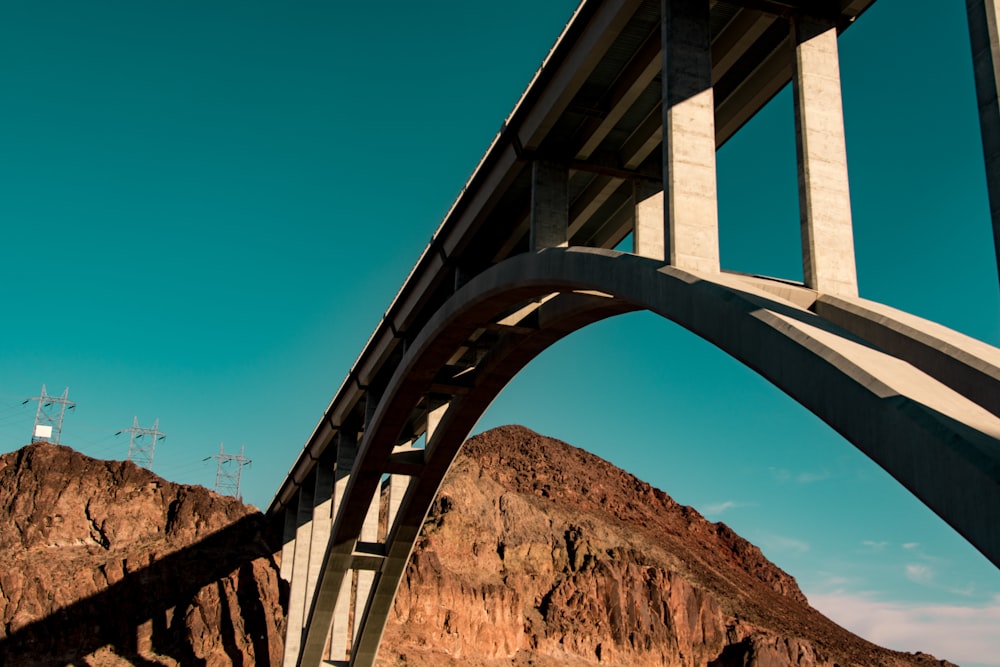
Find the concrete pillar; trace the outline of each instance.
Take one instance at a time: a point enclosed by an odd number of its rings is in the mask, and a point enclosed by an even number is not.
[[[410,476],[398,474],[392,474],[389,480],[387,510],[386,533],[387,536],[391,533],[403,499],[404,498],[410,482]],[[412,446],[404,446],[396,448],[395,452],[400,452],[412,450]]]
[[[290,505],[285,507],[283,511],[284,518],[283,541],[282,554],[280,572],[280,577],[288,583],[291,579],[294,554],[297,517],[297,496],[295,496]]]
[[[289,605],[283,664],[287,666],[296,664],[299,654],[302,638],[302,631],[308,611],[307,587],[313,512],[313,498],[315,486],[315,477],[311,473],[301,484],[298,494],[295,547],[290,584]]]
[[[337,436],[337,446],[335,470],[334,474],[335,478],[333,501],[333,516],[336,517],[344,498],[351,471],[358,453],[358,433],[350,430],[341,430]]]
[[[530,249],[534,251],[550,247],[568,247],[569,208],[568,195],[568,167],[564,164],[540,160],[535,160],[532,165],[532,181],[530,227]]]
[[[350,631],[351,581],[345,581],[341,587],[334,611],[332,625],[330,632],[330,660],[346,660],[348,648],[352,642]],[[342,430],[338,434],[337,456],[336,460],[332,515],[336,517],[344,498],[345,492],[356,457],[358,448],[358,434],[349,430]],[[349,580],[352,574],[348,572],[346,576]]]
[[[858,294],[847,165],[836,28],[832,21],[796,16],[792,26],[795,51],[793,70],[793,90],[797,136],[798,172],[804,279],[806,285],[824,293],[851,296]]]
[[[311,604],[329,542],[333,517],[332,508],[333,502],[334,471],[336,459],[336,447],[329,446],[315,465],[315,484],[310,553],[306,595],[307,611]]]
[[[364,613],[374,582],[375,572],[368,570],[357,570],[357,581],[353,630],[356,639],[362,621],[364,617]],[[370,504],[363,523],[360,538],[361,542],[373,543],[377,541],[380,498],[380,494],[377,490]]]
[[[425,431],[425,447],[430,444],[430,441],[439,424],[450,404],[444,403],[428,411],[426,420]]]
[[[380,398],[380,393],[375,391],[370,385],[365,392],[364,399],[365,403],[364,418],[364,427],[365,431],[370,429]]]
[[[350,582],[346,582],[340,588],[337,601],[334,609],[333,622],[330,632],[329,647],[330,645],[329,660],[342,661],[347,660],[350,641],[348,625],[350,614],[352,587]],[[352,573],[348,572],[347,577],[351,577]]]
[[[635,223],[633,233],[633,253],[641,256],[664,261],[666,260],[663,192],[661,188],[654,183],[642,180],[633,181],[633,199]]]
[[[1000,0],[966,0],[966,4],[979,113],[991,218],[998,264],[1000,269],[1000,19]]]
[[[719,253],[715,123],[709,17],[710,0],[661,0],[663,53],[663,145],[662,149],[665,235],[665,260],[680,268],[716,272],[720,269]]]

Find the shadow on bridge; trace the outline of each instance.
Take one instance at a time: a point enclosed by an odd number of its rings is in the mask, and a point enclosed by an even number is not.
[[[206,612],[198,607],[201,594],[215,585],[219,602],[219,641],[233,665],[253,664],[264,666],[280,663],[283,649],[284,613],[288,598],[288,585],[279,578],[272,559],[272,568],[279,587],[280,609],[266,608],[254,575],[253,561],[259,558],[271,560],[281,536],[261,514],[249,515],[196,543],[157,559],[144,568],[125,574],[124,578],[104,590],[21,627],[0,640],[0,665],[48,665],[85,664],[84,658],[109,644],[117,655],[138,666],[162,665],[156,657],[172,658],[183,665],[207,665],[206,660],[197,656],[187,639],[187,615]],[[247,663],[237,635],[237,622],[249,631],[253,659]],[[225,592],[223,579],[232,575],[239,609],[230,609],[231,597]],[[71,576],[90,576],[83,567]],[[274,632],[264,630],[271,624]]]

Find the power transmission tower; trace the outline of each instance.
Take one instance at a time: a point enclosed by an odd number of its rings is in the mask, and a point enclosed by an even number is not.
[[[203,460],[213,458],[217,460],[217,471],[214,491],[223,495],[231,495],[242,501],[240,493],[240,486],[242,467],[251,463],[251,460],[244,457],[244,448],[241,444],[240,455],[228,454],[224,453],[224,444],[220,442],[219,454],[209,457]]]
[[[154,422],[152,428],[145,428],[139,427],[137,417],[134,417],[132,428],[119,431],[116,435],[126,432],[130,433],[129,450],[127,459],[148,470],[152,470],[155,448],[158,441],[165,439],[166,434],[158,431],[158,418]]]
[[[46,441],[59,445],[64,417],[66,410],[75,408],[75,403],[68,400],[68,386],[60,397],[47,396],[46,388],[43,383],[40,396],[24,400],[22,405],[32,401],[38,401],[31,442]]]

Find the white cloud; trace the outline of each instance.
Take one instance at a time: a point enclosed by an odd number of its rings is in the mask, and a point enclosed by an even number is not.
[[[846,586],[856,583],[853,579],[838,573],[833,573],[825,571],[820,571],[816,573],[820,580],[815,584],[824,590],[834,590],[839,591]]]
[[[785,536],[770,534],[761,535],[756,541],[765,551],[771,550],[787,552],[791,552],[797,555],[802,555],[810,550],[810,546],[807,542],[794,538]]]
[[[780,468],[770,467],[769,472],[776,481],[781,482],[795,481],[798,484],[808,484],[828,479],[832,477],[831,473],[826,470],[818,472],[810,471],[794,472],[785,468]]]
[[[921,545],[920,544],[919,542],[909,542],[902,544],[902,548],[906,550],[912,550],[917,548]]]
[[[1000,665],[1000,596],[984,605],[966,607],[942,604],[905,603],[881,600],[871,593],[838,593],[809,595],[810,602],[817,609],[844,627],[869,640],[892,649],[911,652],[919,650],[961,664]]]
[[[888,545],[888,542],[882,541],[864,540],[862,544],[872,550],[879,552],[884,551]]]
[[[726,501],[707,505],[700,509],[705,517],[715,517],[720,515],[729,510],[737,508],[750,506],[753,504],[734,501]]]
[[[782,468],[778,468],[770,467],[769,470],[773,478],[777,481],[784,482],[791,478],[792,474],[789,470]]]
[[[832,476],[828,471],[816,472],[805,471],[798,474],[795,478],[796,482],[803,484],[807,484],[828,479]]]
[[[934,577],[933,569],[926,565],[918,564],[906,564],[905,569],[906,577],[910,580],[916,583],[927,584],[931,583]]]

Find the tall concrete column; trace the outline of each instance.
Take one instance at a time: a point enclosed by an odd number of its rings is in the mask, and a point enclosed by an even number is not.
[[[655,184],[644,180],[633,181],[633,200],[635,221],[633,232],[633,253],[641,256],[666,261],[665,246],[664,205],[662,189]]]
[[[532,165],[532,181],[530,227],[530,246],[532,251],[550,247],[564,247],[568,245],[569,208],[568,195],[568,167],[564,164],[536,159]]]
[[[283,665],[295,665],[298,658],[302,639],[302,632],[308,610],[307,588],[314,502],[315,476],[311,474],[303,480],[298,492],[296,531],[294,556],[290,582],[289,603]]]
[[[998,264],[1000,269],[1000,19],[1000,0],[966,0],[966,4],[979,113],[991,218]]]
[[[432,438],[441,420],[449,407],[450,403],[444,403],[428,411],[426,419],[425,430],[425,448],[429,445]]]
[[[793,66],[793,90],[797,136],[798,172],[804,280],[806,285],[824,293],[851,296],[858,295],[841,91],[837,31],[833,21],[796,16],[792,26],[795,51]]]
[[[392,474],[389,479],[387,511],[386,526],[386,537],[392,532],[400,507],[410,483],[411,477],[407,475],[397,474]],[[413,450],[412,443],[411,444],[395,448],[394,453],[399,453]]]
[[[306,597],[306,609],[310,607],[323,563],[331,532],[333,515],[332,511],[333,501],[334,471],[336,458],[335,447],[327,447],[315,465],[315,483],[310,551]]]
[[[345,582],[340,589],[334,610],[333,623],[330,630],[329,647],[329,659],[335,661],[347,661],[350,642],[348,621],[350,616],[351,598],[351,582]],[[349,571],[346,577],[350,578],[352,576]]]
[[[280,571],[280,577],[286,581],[290,581],[292,573],[295,547],[295,543],[297,516],[297,495],[292,501],[290,505],[285,507],[283,511],[284,526],[283,531],[283,540],[282,555]]]
[[[376,391],[374,387],[369,386],[365,392],[364,399],[365,403],[364,408],[364,430],[367,431],[369,429],[381,398],[381,391]]]
[[[330,659],[339,661],[346,660],[348,648],[352,642],[350,631],[351,586],[350,579],[352,575],[350,571],[346,574],[347,579],[341,587],[335,607],[330,635]],[[358,434],[350,430],[341,430],[338,434],[337,456],[336,460],[332,515],[336,517],[344,498],[351,471],[356,458],[358,446]]]
[[[661,0],[663,53],[663,175],[665,235],[665,260],[681,268],[714,272],[720,269],[719,253],[715,121],[709,22],[710,0]]]
[[[375,572],[370,570],[357,570],[357,580],[354,618],[355,622],[354,629],[354,642],[358,635],[358,625],[364,617],[364,613],[374,582]],[[359,542],[375,543],[378,538],[378,528],[380,497],[378,487],[370,504],[363,523]]]

